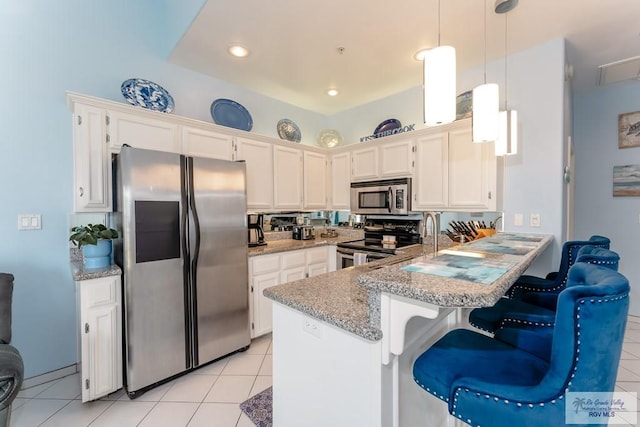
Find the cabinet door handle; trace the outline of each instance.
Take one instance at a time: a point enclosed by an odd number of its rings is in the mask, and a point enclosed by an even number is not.
[[[79,196],[82,197],[83,197],[84,193],[84,191],[83,187],[79,187]]]
[[[87,323],[85,323],[84,327],[84,331],[85,333],[89,333],[89,324]]]

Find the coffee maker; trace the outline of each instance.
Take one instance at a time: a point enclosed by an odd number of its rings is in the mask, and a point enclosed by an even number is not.
[[[248,246],[253,247],[265,245],[267,244],[264,239],[264,234],[262,226],[263,222],[263,214],[247,214],[248,238]]]

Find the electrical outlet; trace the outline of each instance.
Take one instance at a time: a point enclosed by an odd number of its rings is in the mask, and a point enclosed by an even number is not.
[[[540,227],[541,221],[540,214],[538,213],[531,213],[530,216],[530,227]]]
[[[514,226],[522,226],[524,218],[522,213],[516,213],[514,216]]]
[[[318,338],[322,338],[322,329],[320,323],[317,322],[310,319],[304,319],[303,322],[303,330],[312,335],[313,335]]]

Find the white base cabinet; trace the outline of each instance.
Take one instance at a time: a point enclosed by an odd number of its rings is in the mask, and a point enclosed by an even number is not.
[[[313,248],[302,249],[272,254],[262,255],[249,258],[249,274],[251,326],[251,337],[254,338],[272,331],[272,302],[263,295],[264,289],[274,286],[314,276],[335,270],[335,246],[326,245]]]
[[[76,289],[78,309],[78,314],[81,384],[83,402],[95,400],[121,388],[123,375],[122,357],[121,276],[109,276],[101,278],[80,281],[76,281]]]

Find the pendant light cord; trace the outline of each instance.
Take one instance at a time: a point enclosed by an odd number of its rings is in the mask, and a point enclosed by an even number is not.
[[[507,104],[508,90],[508,76],[507,72],[508,54],[507,43],[508,37],[507,39],[508,30],[507,32],[508,13],[505,13],[505,43],[504,41],[505,49],[505,62],[504,66],[505,76],[505,94],[504,101],[505,111],[507,111],[507,107],[508,103]]]
[[[440,47],[441,41],[441,0],[438,0],[438,47]]]
[[[487,56],[487,26],[486,9],[487,9],[486,5],[486,1],[483,1],[484,21],[484,84],[488,83],[487,82],[486,76]]]

